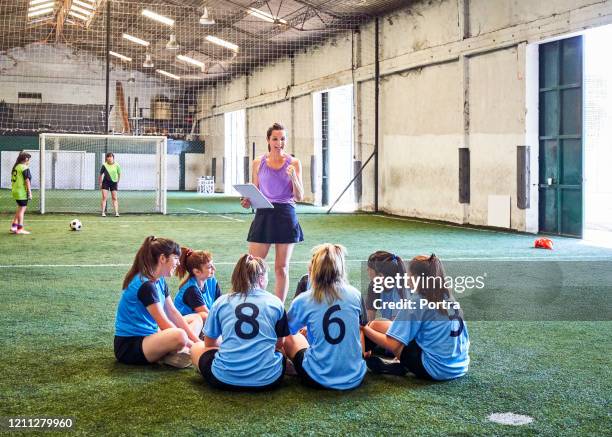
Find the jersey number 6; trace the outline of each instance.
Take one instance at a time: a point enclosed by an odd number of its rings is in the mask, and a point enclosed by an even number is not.
[[[259,332],[259,324],[256,319],[259,314],[259,308],[255,305],[251,303],[242,303],[236,307],[235,314],[238,320],[235,324],[235,331],[238,337],[246,340],[251,339],[257,336]],[[244,332],[242,328],[244,323],[251,325],[252,329],[248,332]],[[244,308],[251,308],[251,314],[245,314],[243,311]]]
[[[337,317],[330,317],[334,312],[342,310],[339,305],[334,305],[329,308],[326,312],[323,319],[323,329],[325,338],[328,343],[333,344],[339,344],[344,338],[346,329],[343,320]],[[330,335],[329,330],[329,326],[332,324],[337,324],[340,332],[338,336],[334,338]]]

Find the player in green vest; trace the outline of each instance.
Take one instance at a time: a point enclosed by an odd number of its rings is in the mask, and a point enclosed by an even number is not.
[[[12,169],[11,176],[12,195],[17,204],[16,212],[12,222],[10,232],[17,234],[30,234],[30,232],[24,229],[23,225],[25,212],[27,207],[28,200],[32,199],[31,186],[31,174],[28,167],[31,155],[25,152],[20,152]]]
[[[105,154],[105,162],[100,169],[99,184],[101,188],[102,196],[101,207],[102,211],[101,215],[105,218],[106,204],[108,195],[107,191],[111,192],[112,201],[115,213],[115,216],[119,217],[119,208],[117,194],[118,188],[118,184],[121,174],[121,169],[118,163],[114,162],[114,154],[110,152]]]

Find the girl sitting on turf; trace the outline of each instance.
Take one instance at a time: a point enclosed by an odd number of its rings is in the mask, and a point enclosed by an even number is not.
[[[367,292],[366,307],[368,316],[368,320],[374,320],[376,317],[377,308],[380,312],[382,318],[393,321],[399,310],[388,304],[401,302],[410,292],[403,287],[387,287],[383,285],[384,280],[389,277],[394,278],[394,285],[397,274],[403,278],[406,273],[404,262],[400,257],[392,253],[385,251],[376,251],[369,256],[367,263],[367,270],[370,281]],[[375,285],[375,281],[383,290],[379,291]]]
[[[188,351],[192,344],[199,341],[198,335],[202,328],[202,318],[195,314],[183,317],[175,307],[169,293],[165,278],[172,275],[179,262],[180,246],[172,240],[149,236],[144,241],[137,253],[132,266],[124,278],[123,291],[116,314],[114,347],[115,355],[118,361],[127,364],[144,364],[153,363],[163,358],[164,363],[177,367],[186,367],[190,365],[190,359]]]
[[[347,283],[346,274],[345,247],[335,244],[322,244],[313,249],[310,272],[311,289],[302,293],[293,300],[288,315],[291,336],[285,339],[285,350],[292,361],[297,373],[305,384],[313,387],[343,390],[355,388],[360,385],[366,372],[366,366],[362,356],[362,344],[359,327],[367,322],[365,310],[360,292]],[[298,331],[307,326],[307,338]]]
[[[214,275],[215,271],[211,253],[204,251],[193,251],[192,249],[183,247],[181,250],[180,263],[177,269],[177,276],[183,278],[179,286],[179,290],[174,300],[174,304],[184,317],[190,314],[198,314],[205,321],[213,304],[221,295],[221,289]]]
[[[263,390],[277,388],[282,381],[285,368],[285,358],[281,352],[283,337],[288,336],[287,316],[281,300],[265,290],[268,283],[268,269],[264,259],[245,254],[239,260],[234,269],[231,280],[233,292],[221,296],[213,305],[204,325],[205,344],[195,345],[192,350],[192,361],[207,382],[215,388],[234,390]],[[220,346],[216,346],[219,336],[223,339]]]
[[[462,318],[462,313],[450,290],[444,287],[445,275],[441,261],[433,254],[429,256],[418,256],[412,259],[409,265],[409,272],[413,293],[408,299],[413,303],[414,310],[407,306],[399,312],[393,322],[380,320],[372,322],[364,328],[365,335],[375,343],[391,351],[399,359],[399,363],[388,363],[376,356],[369,357],[367,361],[369,369],[376,373],[385,373],[403,375],[408,371],[423,379],[436,380],[447,380],[466,375],[469,363],[469,338],[467,328]]]

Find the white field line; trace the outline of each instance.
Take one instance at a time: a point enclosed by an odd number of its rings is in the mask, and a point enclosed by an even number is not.
[[[102,224],[111,224],[124,223],[128,224],[133,223],[150,223],[154,224],[177,223],[183,223],[187,224],[194,223],[227,223],[231,221],[238,221],[242,222],[244,220],[232,219],[219,215],[217,216],[225,218],[222,220],[170,220],[162,221],[140,220],[118,220],[114,218],[99,219],[89,223]],[[30,223],[51,223],[55,222],[62,223],[66,223],[70,221],[69,219],[62,220],[58,219],[26,219],[26,226]]]
[[[188,207],[188,208],[185,209],[189,210],[202,213],[208,214],[210,212],[203,210],[197,209]]]
[[[599,256],[595,255],[575,255],[577,256],[551,257],[455,257],[443,258],[443,261],[531,261],[535,260],[540,261],[568,261],[586,259],[599,259],[603,261],[612,261],[612,257]],[[103,267],[128,267],[132,264],[119,263],[115,264],[20,264],[0,265],[0,268],[80,268]],[[290,264],[298,264],[305,265],[309,263],[309,260],[300,260],[298,261],[291,261]],[[215,265],[235,265],[235,262],[215,262]],[[355,259],[346,261],[350,263],[364,263],[368,260],[362,260]]]

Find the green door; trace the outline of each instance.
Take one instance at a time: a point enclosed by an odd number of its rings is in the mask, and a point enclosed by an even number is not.
[[[582,36],[541,44],[539,51],[539,232],[568,236],[581,237],[583,229],[583,139],[582,131],[583,121],[583,75]]]

